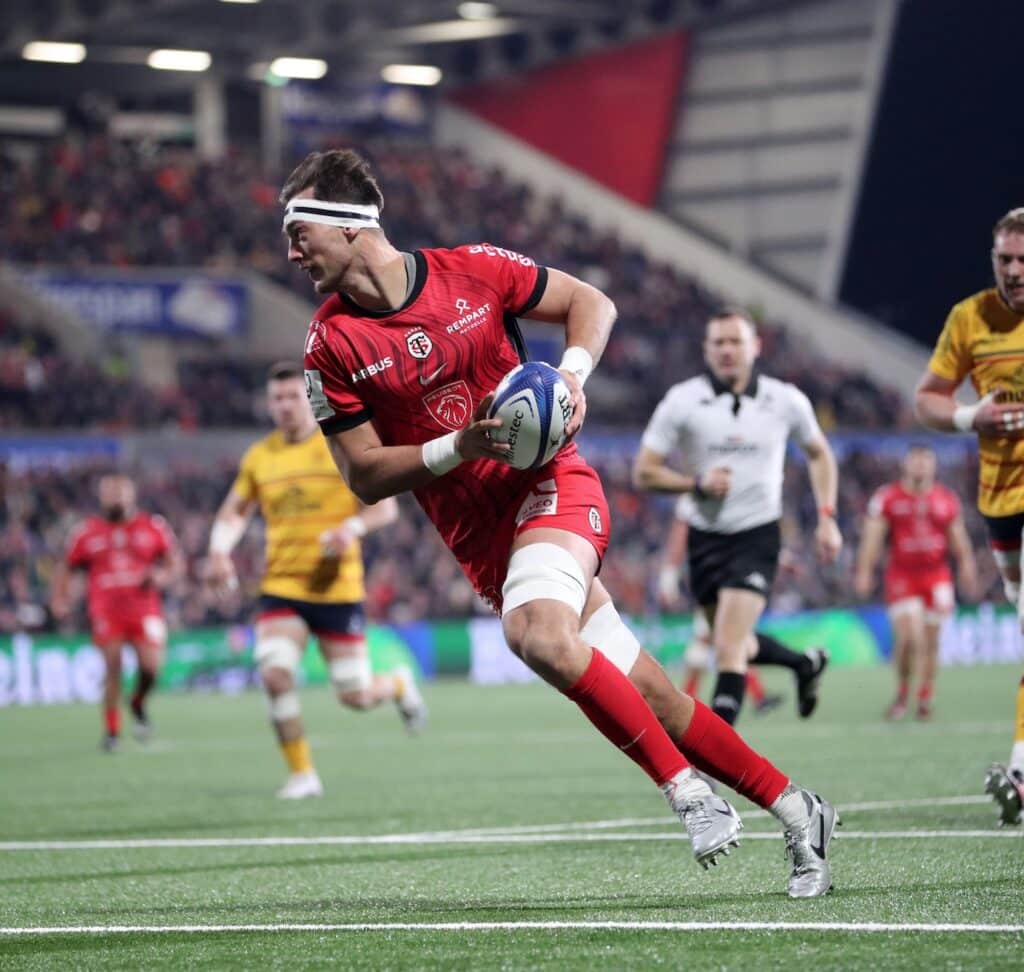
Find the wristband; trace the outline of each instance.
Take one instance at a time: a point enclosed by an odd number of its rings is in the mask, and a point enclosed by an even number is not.
[[[678,596],[682,571],[681,567],[665,564],[660,569],[658,575],[658,590],[663,600],[671,601]]]
[[[422,460],[425,466],[436,476],[441,476],[455,468],[463,462],[463,458],[458,452],[456,445],[457,432],[452,432],[442,436],[425,442],[422,447]]]
[[[981,404],[980,402],[973,405],[958,405],[955,409],[952,416],[952,424],[955,429],[962,432],[968,432],[972,430],[975,416]]]
[[[343,521],[342,527],[349,531],[354,537],[359,538],[365,536],[368,530],[366,522],[361,515],[355,515]]]
[[[214,522],[210,535],[209,548],[210,553],[229,555],[239,540],[243,531],[238,529],[237,523],[220,520]]]
[[[566,348],[560,363],[557,369],[570,372],[576,375],[582,387],[593,370],[594,364],[592,355],[584,348],[580,346],[571,346]]]
[[[708,495],[701,485],[700,480],[700,474],[696,474],[693,479],[692,494],[698,499],[706,499]]]
[[[819,516],[834,518],[835,516],[835,507],[830,504],[822,504],[818,510]]]

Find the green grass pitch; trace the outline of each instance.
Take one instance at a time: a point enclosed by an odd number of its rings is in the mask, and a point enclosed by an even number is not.
[[[408,739],[391,709],[361,715],[339,709],[324,689],[302,694],[315,759],[328,792],[323,799],[287,804],[272,798],[285,773],[259,696],[163,696],[152,703],[157,736],[146,748],[127,740],[116,756],[98,752],[99,713],[82,706],[0,710],[0,968],[59,968],[646,969],[822,969],[1021,969],[1024,961],[1024,837],[996,827],[994,808],[980,798],[986,763],[1008,756],[1018,668],[987,667],[943,671],[933,723],[882,724],[891,678],[884,670],[836,670],[827,674],[820,711],[807,723],[796,719],[786,673],[770,672],[769,685],[787,690],[786,709],[759,718],[745,711],[739,729],[795,779],[831,797],[845,823],[833,845],[835,892],[820,900],[793,902],[785,895],[787,869],[777,825],[740,799],[747,840],[718,868],[705,873],[692,860],[680,826],[642,773],[600,738],[572,705],[541,685],[485,688],[450,682],[426,686],[433,717],[424,737]],[[278,930],[113,932],[111,927],[270,926],[347,926]],[[90,928],[88,932],[11,935],[12,928]],[[658,923],[708,923],[711,928],[656,927]],[[868,922],[894,927],[868,933]],[[432,927],[378,928],[401,923]]]

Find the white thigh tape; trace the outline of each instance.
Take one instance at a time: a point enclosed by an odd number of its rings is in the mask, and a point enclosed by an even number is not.
[[[372,683],[372,673],[369,658],[365,656],[345,657],[332,660],[329,664],[330,681],[337,692],[342,693],[366,690]]]
[[[521,547],[511,556],[502,592],[504,613],[533,600],[546,599],[560,601],[570,606],[577,615],[581,615],[587,596],[586,583],[583,569],[569,552],[556,544],[540,542]]]
[[[292,674],[297,669],[300,659],[300,652],[298,646],[288,637],[278,635],[267,637],[257,640],[254,651],[254,660],[261,669],[270,668],[280,668]]]

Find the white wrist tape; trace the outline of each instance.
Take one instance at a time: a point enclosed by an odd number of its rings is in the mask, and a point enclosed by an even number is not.
[[[212,526],[209,544],[210,553],[223,554],[230,554],[238,542],[244,532],[245,524],[232,521],[216,520]]]
[[[566,348],[558,368],[576,374],[582,387],[593,370],[594,364],[592,355],[584,348],[580,346],[571,346]]]
[[[658,587],[659,593],[664,600],[671,601],[679,597],[682,568],[677,566],[665,564],[660,569],[658,575]]]
[[[952,417],[952,423],[955,429],[964,432],[972,431],[974,419],[980,407],[981,402],[971,405],[958,405],[954,411]]]
[[[354,515],[343,522],[343,526],[352,534],[359,539],[367,534],[368,528],[366,523],[362,516],[358,515]]]
[[[455,468],[464,461],[462,456],[458,453],[456,445],[456,431],[428,441],[422,445],[422,459],[425,466],[436,476],[441,476]]]

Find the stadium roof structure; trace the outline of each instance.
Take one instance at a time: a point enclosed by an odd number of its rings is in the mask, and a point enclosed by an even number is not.
[[[0,11],[0,87],[5,102],[35,104],[69,99],[86,91],[143,94],[191,90],[196,74],[184,69],[152,70],[148,63],[154,50],[209,52],[209,72],[228,81],[265,81],[270,64],[278,57],[322,58],[331,73],[359,80],[379,78],[383,66],[393,63],[439,66],[446,86],[456,86],[519,71],[558,59],[638,39],[672,28],[743,17],[811,0],[495,0],[491,3],[465,3],[458,0],[98,0],[5,0]],[[25,46],[36,40],[81,45],[85,48],[63,53],[77,64],[25,60]]]

